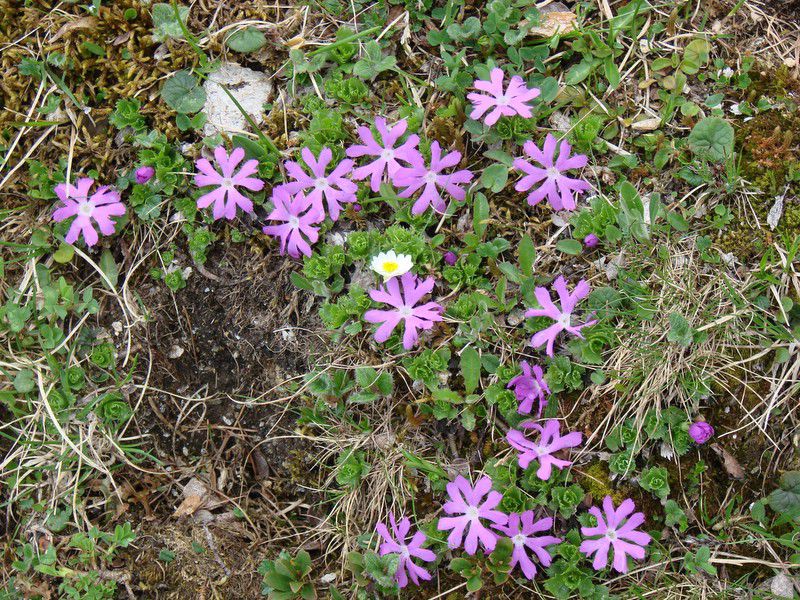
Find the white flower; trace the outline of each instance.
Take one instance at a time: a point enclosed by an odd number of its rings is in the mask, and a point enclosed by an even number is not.
[[[410,255],[398,254],[393,250],[384,253],[380,253],[371,259],[370,268],[376,272],[387,280],[393,277],[402,275],[410,271],[413,265]]]

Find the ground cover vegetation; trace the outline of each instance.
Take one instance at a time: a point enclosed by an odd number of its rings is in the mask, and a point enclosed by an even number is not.
[[[603,0],[566,2],[419,0],[311,0],[307,3],[0,0],[0,294],[0,499],[4,513],[1,598],[530,598],[791,598],[800,593],[800,353],[800,92],[798,2]]]

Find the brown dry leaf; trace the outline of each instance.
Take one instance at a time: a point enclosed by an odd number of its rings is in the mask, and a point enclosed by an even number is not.
[[[550,37],[557,34],[563,34],[571,32],[576,29],[577,17],[575,13],[567,11],[555,11],[542,14],[540,24],[529,29],[529,36],[542,37]]]
[[[725,469],[728,474],[735,479],[740,480],[744,479],[745,475],[744,470],[736,459],[728,452],[718,444],[715,443],[711,445],[712,450],[721,458]]]
[[[90,29],[96,27],[97,17],[87,16],[67,23],[61,27],[53,37],[47,41],[51,44],[59,39],[64,35],[72,31],[82,29]]]
[[[190,495],[184,499],[176,510],[173,516],[176,518],[180,518],[191,515],[205,505],[205,498],[197,495]]]

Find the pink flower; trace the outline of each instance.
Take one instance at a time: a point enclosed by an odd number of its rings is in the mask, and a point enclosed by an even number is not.
[[[342,161],[326,176],[326,170],[332,159],[332,151],[325,146],[320,153],[319,160],[315,159],[311,149],[303,148],[301,154],[304,161],[312,174],[307,174],[297,162],[287,161],[284,165],[289,175],[294,181],[286,184],[288,191],[293,194],[303,190],[318,210],[324,214],[323,197],[328,206],[328,213],[332,221],[336,221],[341,211],[341,203],[350,203],[356,200],[357,185],[344,176],[352,171],[353,161],[348,159]]]
[[[526,578],[532,581],[537,571],[536,566],[526,552],[526,548],[534,552],[540,563],[545,567],[550,566],[552,558],[546,549],[547,546],[560,543],[562,539],[552,536],[537,536],[533,534],[550,530],[553,525],[553,518],[545,518],[535,521],[534,510],[529,510],[521,514],[515,513],[508,514],[508,524],[501,526],[494,526],[494,528],[508,536],[513,544],[513,548],[510,566],[511,571],[518,564]]]
[[[597,246],[599,242],[598,236],[592,233],[590,233],[585,237],[583,241],[584,245],[588,248],[593,248]]]
[[[137,183],[141,185],[145,184],[152,178],[155,173],[154,167],[149,166],[143,166],[138,168],[135,172],[135,178]]]
[[[714,429],[711,425],[704,421],[699,421],[692,424],[689,428],[688,432],[692,439],[698,444],[703,444],[709,440],[715,433]]]
[[[505,91],[503,87],[504,73],[499,67],[491,70],[489,81],[481,80],[475,80],[473,86],[479,90],[487,93],[489,95],[473,92],[467,94],[467,98],[472,102],[473,109],[469,116],[473,119],[477,120],[492,108],[485,120],[486,125],[490,126],[496,123],[501,116],[511,116],[518,115],[528,119],[532,116],[531,109],[527,103],[540,95],[541,91],[537,88],[528,88],[523,79],[513,75]]]
[[[593,506],[588,511],[597,518],[598,525],[594,527],[581,527],[581,533],[585,538],[578,550],[588,556],[594,554],[593,569],[599,570],[607,566],[610,546],[614,549],[613,568],[620,573],[624,573],[628,571],[627,556],[640,560],[645,557],[644,547],[650,543],[651,536],[641,531],[635,530],[646,520],[642,512],[631,514],[635,508],[633,500],[626,498],[615,511],[611,496],[606,496],[603,501],[603,509],[605,513],[605,519],[599,509]]]
[[[521,367],[523,372],[509,381],[507,388],[514,388],[515,396],[519,403],[518,410],[519,414],[530,414],[533,407],[534,401],[538,401],[538,408],[537,417],[540,416],[543,410],[547,405],[546,394],[550,394],[550,390],[546,382],[543,377],[543,370],[537,365],[531,366],[525,361],[521,361]]]
[[[463,201],[467,192],[460,186],[469,182],[473,178],[473,174],[468,170],[461,170],[448,174],[440,173],[445,169],[456,166],[461,160],[461,152],[454,151],[443,156],[438,142],[434,141],[431,145],[431,166],[426,167],[421,157],[410,167],[404,167],[399,169],[394,176],[393,181],[397,187],[407,187],[398,196],[408,198],[424,186],[422,193],[413,206],[412,211],[414,215],[422,214],[431,204],[437,212],[445,212],[446,204],[437,188],[443,189],[458,201]]]
[[[346,150],[347,156],[353,158],[364,156],[373,156],[378,158],[367,165],[356,168],[353,172],[353,178],[358,181],[369,177],[372,191],[378,192],[385,172],[391,180],[402,165],[399,161],[409,164],[413,164],[421,158],[416,148],[419,142],[419,136],[412,135],[398,147],[394,147],[409,125],[405,119],[401,119],[393,127],[387,128],[386,121],[381,117],[375,117],[375,126],[381,137],[381,144],[376,141],[370,129],[365,126],[358,127],[357,133],[364,144],[352,146]]]
[[[404,321],[403,347],[409,351],[418,341],[418,329],[430,330],[435,322],[441,321],[442,306],[435,302],[429,302],[420,306],[416,306],[423,296],[431,292],[436,281],[431,277],[421,281],[410,271],[399,277],[393,277],[377,290],[370,290],[369,295],[374,301],[385,303],[395,308],[391,310],[368,310],[363,317],[370,323],[381,323],[375,334],[375,340],[380,343],[385,342],[400,322]],[[402,293],[399,287],[402,283]]]
[[[390,512],[389,517],[392,532],[391,534],[384,523],[377,523],[376,530],[385,541],[378,550],[381,556],[392,553],[400,554],[398,567],[395,578],[400,588],[404,588],[408,583],[409,577],[415,585],[419,585],[419,580],[431,580],[431,575],[427,570],[417,565],[412,561],[412,557],[416,557],[426,562],[435,561],[435,554],[430,550],[421,548],[426,539],[426,535],[418,530],[408,542],[407,540],[411,522],[406,516],[399,523],[395,523],[394,515]]]
[[[521,468],[526,469],[531,461],[536,461],[540,464],[537,473],[537,477],[542,480],[549,480],[554,466],[560,470],[572,464],[571,461],[554,458],[553,454],[563,449],[579,446],[582,440],[582,435],[578,432],[572,432],[563,436],[559,435],[560,425],[558,420],[552,419],[547,421],[543,427],[535,423],[527,422],[520,425],[523,429],[534,429],[540,433],[540,443],[535,443],[526,438],[522,431],[510,430],[507,435],[507,440],[511,446],[519,451],[518,462]]]
[[[281,242],[280,249],[281,254],[287,253],[294,258],[299,258],[301,253],[307,256],[311,255],[310,245],[317,241],[319,228],[312,226],[323,221],[324,215],[318,208],[314,206],[310,199],[301,192],[292,196],[284,186],[278,186],[273,189],[272,198],[274,209],[266,219],[276,221],[283,221],[282,225],[267,225],[263,227],[263,233],[275,237],[280,237]]]
[[[492,480],[486,476],[479,479],[473,488],[464,477],[458,476],[454,481],[447,484],[447,490],[450,500],[442,506],[445,513],[458,516],[440,518],[436,528],[441,531],[452,530],[448,538],[448,546],[452,549],[460,547],[465,530],[468,529],[464,548],[468,555],[475,555],[479,540],[486,553],[492,553],[499,537],[482,523],[480,519],[485,519],[496,525],[505,525],[508,520],[507,515],[495,509],[502,500],[502,494],[491,490]]]
[[[552,301],[549,292],[543,287],[535,287],[535,296],[542,308],[526,310],[525,317],[547,317],[553,319],[555,323],[533,335],[531,341],[531,345],[537,348],[545,345],[548,356],[554,356],[554,342],[560,332],[565,331],[578,337],[583,338],[580,330],[584,327],[592,325],[598,321],[592,320],[579,325],[572,325],[572,313],[577,303],[588,295],[590,288],[589,284],[584,280],[580,280],[572,293],[568,292],[566,282],[563,276],[559,276],[553,284],[553,288],[558,294],[560,300],[561,308],[557,308]]]
[[[239,171],[235,172],[237,167],[245,157],[245,151],[241,148],[234,148],[229,156],[223,146],[218,146],[214,151],[215,160],[221,172],[216,171],[207,159],[201,158],[196,161],[196,166],[199,172],[194,175],[194,182],[198,187],[217,186],[217,188],[203,195],[197,199],[197,207],[201,210],[214,203],[213,216],[215,220],[223,218],[230,220],[235,218],[238,207],[247,213],[253,213],[253,202],[238,191],[235,187],[240,186],[252,191],[261,191],[264,187],[264,182],[257,178],[250,176],[257,172],[258,161],[254,159],[246,161]]]
[[[97,243],[99,236],[92,223],[94,221],[103,235],[112,235],[115,230],[115,224],[110,217],[124,215],[127,209],[121,202],[119,193],[106,186],[101,186],[89,197],[89,192],[95,181],[89,178],[79,178],[75,185],[62,183],[55,186],[54,191],[63,205],[55,210],[53,214],[53,221],[60,222],[74,216],[75,218],[71,224],[65,239],[66,243],[73,244],[81,234],[87,246],[91,247]]]
[[[575,193],[580,194],[592,188],[587,181],[566,176],[563,172],[584,167],[589,159],[584,155],[570,156],[571,148],[566,140],[561,140],[558,158],[555,158],[557,139],[548,133],[542,151],[531,141],[524,143],[524,151],[542,167],[535,166],[522,158],[514,159],[513,167],[526,173],[515,185],[516,191],[526,191],[543,181],[535,190],[528,195],[527,202],[533,207],[546,197],[554,210],[574,210],[576,206]]]

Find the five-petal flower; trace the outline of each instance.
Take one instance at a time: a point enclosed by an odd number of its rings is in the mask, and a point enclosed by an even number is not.
[[[273,189],[272,200],[274,207],[273,211],[267,216],[267,220],[284,222],[279,225],[267,225],[263,227],[263,232],[268,235],[281,238],[280,250],[281,254],[287,253],[294,258],[299,258],[301,253],[307,256],[311,255],[310,245],[317,241],[319,228],[313,226],[323,221],[324,215],[302,191],[292,196],[284,186],[279,186]]]
[[[409,578],[415,585],[419,585],[420,580],[430,580],[432,575],[424,568],[417,565],[412,561],[412,557],[416,557],[426,562],[435,561],[435,554],[430,550],[422,548],[423,543],[427,540],[425,533],[418,531],[408,540],[409,532],[411,525],[408,517],[401,519],[399,523],[395,522],[394,514],[390,512],[389,517],[391,533],[384,523],[376,524],[376,530],[385,541],[380,545],[379,552],[381,556],[392,553],[399,554],[399,562],[395,577],[399,587],[403,588],[408,584]]]
[[[446,169],[456,166],[461,160],[461,153],[457,151],[450,152],[442,156],[442,151],[438,142],[434,141],[431,145],[431,164],[427,167],[421,157],[414,162],[411,167],[402,167],[396,173],[393,179],[396,186],[407,188],[399,193],[399,197],[408,198],[423,187],[422,192],[412,207],[412,214],[417,215],[422,214],[431,204],[440,214],[446,210],[446,204],[439,191],[440,187],[458,201],[464,200],[467,191],[461,186],[472,180],[473,176],[472,172],[466,169],[447,174],[441,173]]]
[[[515,185],[516,191],[526,191],[539,184],[537,188],[527,196],[527,201],[532,207],[546,197],[554,210],[574,210],[577,206],[575,196],[591,189],[591,185],[585,180],[570,177],[564,174],[565,171],[582,168],[587,164],[587,157],[583,155],[570,156],[571,148],[566,140],[561,140],[557,159],[555,155],[557,140],[552,134],[548,133],[542,151],[530,140],[524,144],[525,153],[541,166],[535,166],[523,158],[514,159],[513,168],[526,173]]]
[[[472,86],[484,93],[472,92],[467,94],[467,98],[472,102],[473,108],[469,116],[473,119],[478,120],[486,113],[485,123],[490,126],[496,123],[501,116],[512,116],[517,115],[529,119],[532,115],[531,108],[527,103],[540,95],[541,91],[537,88],[528,88],[524,80],[519,76],[513,76],[505,90],[503,86],[504,74],[502,69],[495,67],[490,73],[490,80],[475,80]]]
[[[537,417],[540,416],[543,410],[548,404],[546,394],[550,394],[550,390],[543,376],[543,371],[541,367],[537,365],[532,366],[526,361],[521,361],[522,374],[518,375],[509,381],[507,388],[513,388],[516,398],[519,402],[518,411],[521,414],[530,414],[532,410],[534,401],[538,401],[538,406]]]
[[[215,220],[223,218],[230,220],[235,218],[238,207],[247,213],[253,213],[253,202],[237,190],[237,185],[252,191],[261,191],[265,185],[263,181],[252,176],[257,172],[259,162],[255,159],[247,160],[236,173],[236,169],[245,157],[245,151],[241,148],[234,148],[229,156],[223,146],[218,146],[214,151],[215,160],[220,171],[219,173],[206,158],[201,158],[196,161],[196,166],[199,172],[194,175],[194,182],[199,187],[218,186],[213,190],[197,198],[197,207],[201,210],[214,203],[213,216]]]
[[[628,569],[627,556],[640,560],[645,557],[645,547],[651,542],[651,536],[636,529],[646,520],[642,512],[633,513],[636,507],[632,499],[625,499],[616,510],[610,496],[606,496],[603,501],[603,510],[605,515],[594,505],[588,512],[597,518],[597,527],[581,527],[581,532],[585,538],[578,550],[588,556],[594,554],[593,569],[599,570],[607,566],[609,551],[613,547],[613,569],[624,574]]]
[[[417,147],[419,140],[418,135],[412,135],[404,142],[395,148],[396,143],[406,131],[409,123],[403,118],[393,126],[388,128],[384,117],[375,117],[375,126],[381,137],[380,143],[376,141],[371,130],[365,126],[358,127],[357,132],[363,143],[351,146],[346,151],[347,156],[353,158],[368,156],[377,157],[374,161],[368,164],[354,169],[352,179],[361,180],[369,177],[372,191],[378,192],[385,173],[392,181],[397,171],[402,167],[401,161],[407,164],[412,164],[421,159]]]
[[[106,186],[99,187],[93,194],[89,195],[90,190],[96,181],[89,178],[79,178],[75,185],[62,183],[55,186],[54,191],[63,205],[55,210],[53,214],[53,221],[60,222],[71,217],[75,217],[65,237],[66,243],[73,244],[81,234],[86,244],[90,247],[96,244],[100,237],[91,221],[94,221],[102,234],[107,236],[113,234],[115,230],[115,224],[110,217],[124,215],[127,209],[121,202],[119,193]]]
[[[445,514],[457,516],[441,517],[436,527],[441,531],[451,530],[448,540],[448,545],[451,549],[461,547],[466,529],[467,533],[464,543],[464,548],[468,555],[474,555],[478,548],[479,541],[487,553],[493,552],[498,536],[483,524],[482,518],[496,525],[507,524],[508,516],[504,513],[495,509],[502,500],[502,494],[492,490],[492,481],[487,475],[478,480],[474,487],[463,477],[459,475],[454,481],[448,483],[446,487],[450,500],[443,505]]]
[[[285,184],[288,191],[292,194],[303,191],[317,209],[324,214],[323,197],[328,208],[328,214],[332,221],[336,221],[341,211],[341,203],[350,203],[355,202],[356,198],[357,185],[345,177],[352,171],[353,161],[348,159],[342,161],[327,175],[326,170],[332,159],[332,150],[326,147],[321,149],[318,161],[308,147],[302,149],[301,155],[309,170],[310,174],[305,171],[299,163],[292,161],[286,161],[284,165],[289,176],[294,180]]]
[[[582,442],[582,435],[578,432],[573,432],[560,436],[560,425],[558,420],[552,419],[547,421],[543,427],[537,423],[526,422],[519,425],[524,429],[532,429],[540,432],[540,441],[536,443],[527,438],[522,431],[511,429],[507,435],[507,440],[511,446],[519,451],[518,460],[519,466],[524,469],[533,461],[537,461],[539,465],[536,475],[539,479],[546,480],[550,478],[553,467],[562,469],[572,464],[571,461],[555,458],[552,454],[563,449],[577,447]]]
[[[527,553],[526,548],[532,551],[536,556],[541,564],[546,567],[551,564],[552,558],[546,548],[552,545],[560,543],[562,539],[549,535],[539,536],[534,534],[550,530],[553,525],[553,519],[548,517],[535,521],[534,510],[529,510],[520,514],[512,513],[508,515],[508,523],[504,525],[495,525],[494,528],[509,537],[513,545],[510,567],[512,571],[517,564],[527,579],[532,580],[537,572],[536,566]]]
[[[525,312],[525,317],[547,317],[555,321],[552,325],[538,332],[532,336],[531,345],[536,348],[546,345],[546,352],[548,356],[554,356],[554,344],[556,338],[563,330],[582,339],[581,329],[596,323],[594,319],[581,324],[572,324],[572,314],[578,302],[589,294],[590,286],[585,280],[580,280],[572,293],[568,292],[566,281],[563,276],[558,276],[553,284],[553,288],[557,293],[559,297],[561,308],[557,308],[551,299],[550,293],[543,287],[536,287],[534,291],[535,296],[542,308],[530,309]]]
[[[375,340],[380,343],[385,342],[400,322],[404,321],[403,347],[409,351],[418,341],[418,329],[427,330],[431,329],[434,323],[442,320],[442,306],[435,302],[430,302],[417,306],[422,297],[431,292],[435,283],[432,276],[420,281],[414,273],[408,272],[400,277],[393,277],[377,290],[370,290],[369,294],[372,299],[392,306],[393,310],[381,310],[373,309],[366,312],[364,317],[367,322],[381,324],[376,331]]]

